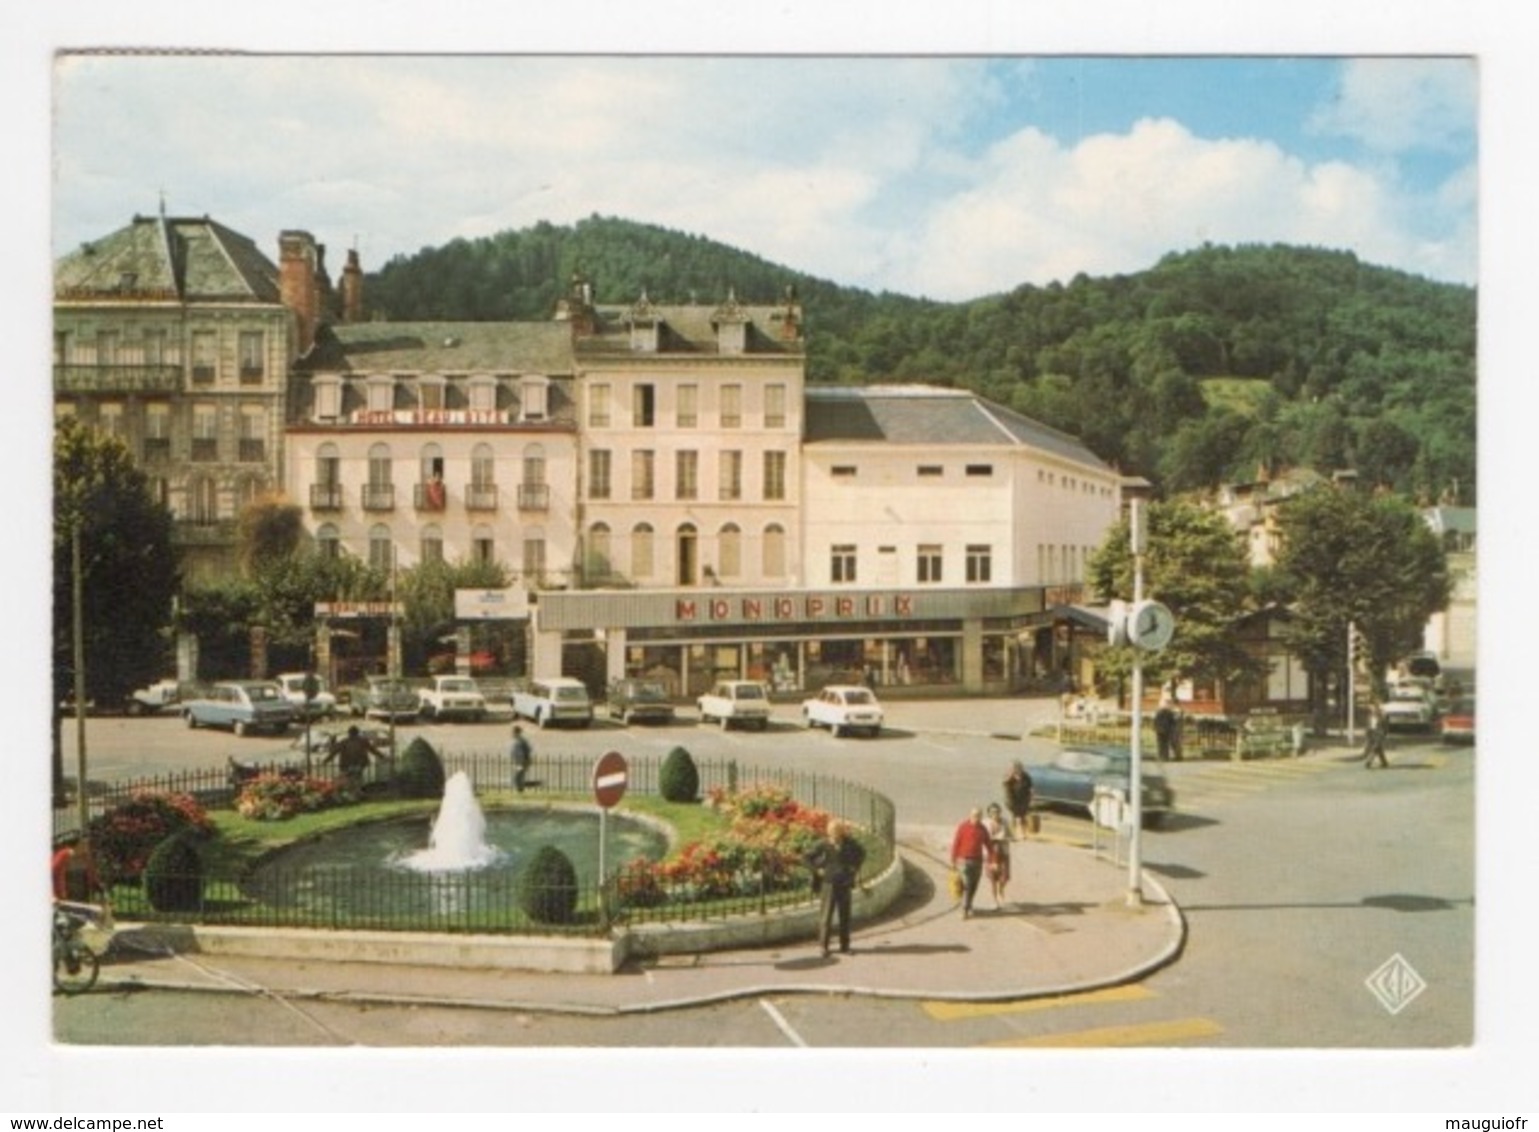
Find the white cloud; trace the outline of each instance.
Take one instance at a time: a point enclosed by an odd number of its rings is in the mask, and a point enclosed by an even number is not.
[[[1319,132],[1349,137],[1380,153],[1400,153],[1417,149],[1438,149],[1471,144],[1478,96],[1478,68],[1472,59],[1459,66],[1449,59],[1430,60],[1373,58],[1345,61],[1337,100],[1316,112],[1310,124]]]

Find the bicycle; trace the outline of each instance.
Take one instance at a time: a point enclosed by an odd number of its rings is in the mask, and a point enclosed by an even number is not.
[[[53,919],[53,986],[60,993],[72,996],[87,992],[96,984],[100,969],[100,956],[80,937],[81,929],[91,921],[90,917],[77,911],[55,907]]]

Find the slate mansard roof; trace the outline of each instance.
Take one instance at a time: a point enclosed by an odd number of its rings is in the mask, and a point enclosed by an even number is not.
[[[110,301],[241,302],[280,304],[279,269],[249,238],[209,219],[135,216],[131,224],[103,238],[89,241],[54,263],[55,300]]]
[[[573,363],[570,327],[552,322],[370,322],[329,326],[320,332],[315,347],[297,367],[313,373],[379,374],[513,374],[536,373],[552,376],[572,373]]]
[[[924,385],[883,385],[863,387],[807,387],[805,445],[867,442],[914,446],[999,445],[1032,448],[1115,475],[1114,469],[1074,437],[965,391]]]

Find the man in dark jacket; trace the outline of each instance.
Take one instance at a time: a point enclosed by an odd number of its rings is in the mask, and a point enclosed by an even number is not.
[[[814,875],[814,886],[820,892],[819,942],[822,955],[829,956],[832,921],[837,913],[841,953],[850,954],[850,924],[852,908],[852,893],[865,857],[864,849],[850,834],[848,824],[835,818],[829,822],[826,837],[808,855],[807,862]]]
[[[527,775],[532,762],[532,747],[523,733],[520,725],[514,725],[512,729],[512,741],[510,753],[514,768],[513,779],[514,788],[517,793],[523,793],[527,783]]]

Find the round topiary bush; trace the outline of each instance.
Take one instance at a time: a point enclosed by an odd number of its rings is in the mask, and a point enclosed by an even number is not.
[[[659,774],[660,792],[665,800],[675,803],[688,803],[698,800],[700,781],[699,771],[688,751],[681,747],[675,747],[669,752],[661,766]]]
[[[160,842],[152,852],[144,868],[143,881],[146,896],[152,908],[158,911],[181,912],[196,911],[202,906],[203,868],[201,859],[188,832],[182,831]]]
[[[556,847],[546,845],[538,850],[519,879],[519,903],[524,913],[535,922],[557,924],[569,923],[574,919],[578,895],[578,883],[575,867],[570,859]]]
[[[396,787],[402,796],[410,798],[437,798],[443,795],[446,778],[441,758],[425,739],[418,737],[412,740],[400,757],[395,776]]]

